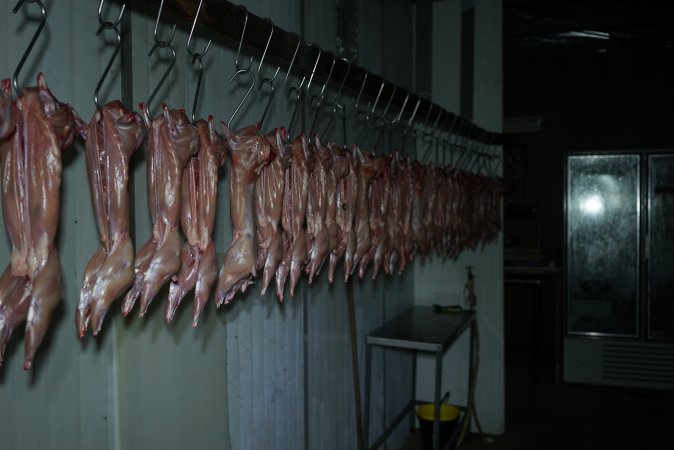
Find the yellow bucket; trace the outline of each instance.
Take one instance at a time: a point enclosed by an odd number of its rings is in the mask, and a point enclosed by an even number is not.
[[[453,405],[441,403],[440,406],[439,438],[440,448],[444,448],[445,445],[449,440],[456,428],[460,414],[460,409]],[[420,429],[424,450],[432,450],[433,446],[433,428],[434,422],[435,404],[430,403],[421,405],[417,408],[416,413],[420,423]]]
[[[448,421],[452,421],[458,419],[460,412],[459,408],[453,405],[445,404],[440,404],[440,422]],[[419,419],[425,420],[433,422],[435,415],[435,405],[432,403],[427,403],[419,406],[416,411],[416,414]]]

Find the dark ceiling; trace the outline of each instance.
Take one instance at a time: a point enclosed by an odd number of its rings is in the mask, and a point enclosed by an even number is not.
[[[578,51],[603,52],[629,48],[671,48],[674,43],[674,1],[622,0],[575,0],[504,0],[504,43],[506,52],[538,51],[553,52]]]

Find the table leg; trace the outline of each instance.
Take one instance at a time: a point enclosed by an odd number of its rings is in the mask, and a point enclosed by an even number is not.
[[[563,328],[563,308],[565,296],[563,290],[564,289],[563,280],[559,275],[555,275],[554,278],[555,293],[554,300],[555,319],[554,324],[554,350],[555,384],[560,384],[562,371],[561,366],[562,354],[561,350],[562,344]]]
[[[436,355],[435,389],[434,399],[435,407],[433,434],[433,449],[438,450],[440,449],[439,442],[440,416],[441,390],[442,382],[442,365],[443,353],[439,351]]]
[[[416,398],[416,382],[417,360],[417,355],[416,351],[412,351],[412,378],[411,376],[412,381],[411,386],[411,399],[414,401]],[[411,414],[410,431],[414,431],[416,423],[415,418],[415,408],[413,407]]]
[[[369,443],[370,407],[371,379],[371,370],[372,350],[372,346],[366,344],[366,356],[365,379],[365,394],[364,417],[364,428],[365,444],[365,448],[369,448]]]
[[[468,389],[468,398],[466,414],[469,414],[475,406],[474,404],[470,405],[474,400],[474,393],[476,386],[474,385],[474,381],[475,358],[475,339],[477,331],[477,317],[470,327],[469,350],[468,374],[469,378]],[[467,422],[467,432],[470,433],[471,419],[471,415],[468,415],[465,419]]]

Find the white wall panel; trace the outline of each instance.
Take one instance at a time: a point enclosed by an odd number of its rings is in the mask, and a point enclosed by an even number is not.
[[[434,63],[432,69],[432,89],[434,100],[449,111],[460,112],[460,101],[461,51],[461,22],[462,0],[450,0],[442,2],[436,2],[433,6],[433,51],[432,56]]]
[[[486,433],[502,433],[505,429],[504,315],[503,304],[503,242],[501,233],[498,241],[484,251],[484,260],[481,281],[476,294],[482,301],[478,311],[481,342],[481,372],[476,393],[476,404]],[[503,68],[502,29],[502,1],[488,2],[476,2],[475,27],[475,76],[474,119],[476,124],[490,130],[502,131],[503,127]]]

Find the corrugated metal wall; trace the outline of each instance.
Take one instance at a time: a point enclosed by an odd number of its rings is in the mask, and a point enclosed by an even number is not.
[[[96,248],[98,236],[89,197],[82,144],[78,144],[64,154],[61,224],[58,242],[64,274],[64,300],[31,373],[22,372],[22,335],[16,332],[0,375],[0,447],[14,449],[135,448],[194,449],[322,448],[331,449],[354,448],[356,440],[347,303],[344,285],[328,286],[324,273],[311,288],[301,285],[295,301],[278,304],[271,294],[260,298],[258,286],[218,312],[209,304],[196,331],[190,327],[191,298],[186,299],[173,324],[167,326],[162,319],[163,295],[158,295],[146,319],[111,313],[101,338],[77,341],[73,318],[84,266]],[[95,37],[97,1],[46,1],[50,13],[46,28],[21,77],[26,84],[33,84],[37,71],[44,71],[57,98],[71,103],[87,121],[93,112],[93,89],[111,51]],[[360,64],[405,86],[411,86],[411,33],[411,29],[412,5],[406,0],[370,2],[358,0]],[[253,13],[271,18],[279,27],[299,32],[301,17],[305,17],[307,40],[335,51],[335,1],[259,1],[244,2]],[[410,271],[403,278],[355,282],[360,360],[364,363],[363,337],[371,330],[412,303],[413,278]],[[408,398],[411,364],[409,354],[376,354],[373,375],[372,430],[375,435]],[[234,70],[234,51],[214,44],[207,57],[199,115],[213,114],[226,121],[245,89],[226,82]],[[133,12],[131,16],[133,106],[146,99],[166,67],[146,55],[152,43],[153,19]],[[196,78],[185,50],[186,32],[178,30],[175,39],[178,50],[177,65],[153,104],[191,108]],[[34,28],[9,13],[14,1],[0,0],[0,62],[0,74],[10,74]],[[147,206],[144,150],[133,158],[134,237],[137,248],[150,236],[151,227]],[[228,186],[230,174],[225,170],[221,179],[215,240],[220,263],[231,239]],[[257,119],[262,111],[263,100],[257,93],[233,125],[242,126]],[[270,127],[287,122],[287,107],[280,89],[267,122]],[[108,100],[121,96],[118,64],[101,98]],[[388,443],[396,448],[408,432],[402,426]],[[0,239],[0,255],[10,255],[7,239]]]

